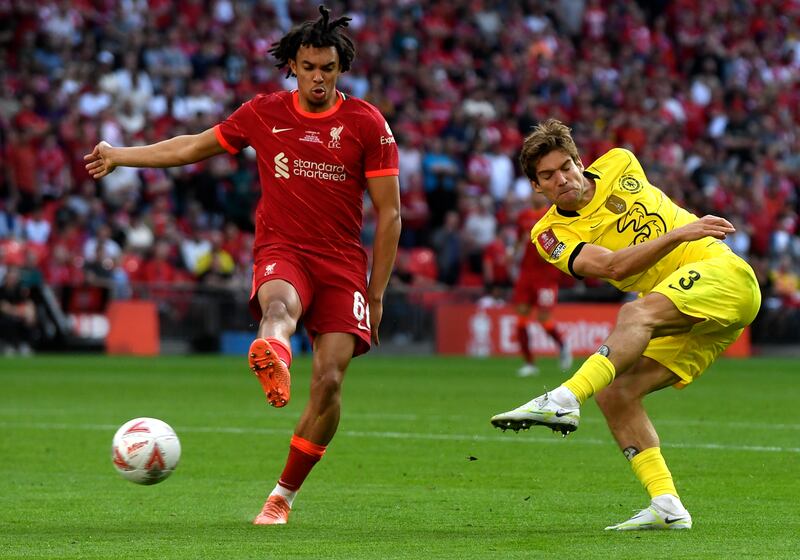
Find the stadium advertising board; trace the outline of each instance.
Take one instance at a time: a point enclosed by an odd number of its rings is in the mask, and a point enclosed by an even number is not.
[[[489,356],[519,355],[519,345],[516,334],[516,315],[513,307],[505,306],[484,308],[471,304],[445,304],[438,307],[436,314],[436,349],[439,354]],[[579,356],[591,354],[601,345],[612,329],[620,306],[616,304],[560,304],[554,309],[553,316],[556,327],[569,342],[574,354]],[[539,324],[534,322],[529,327],[529,337],[535,353],[544,356],[557,355],[558,351],[556,344],[545,332]],[[725,356],[745,357],[751,355],[749,327],[739,339],[725,352]]]

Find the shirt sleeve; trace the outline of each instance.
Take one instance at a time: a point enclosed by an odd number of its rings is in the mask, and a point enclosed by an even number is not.
[[[578,279],[583,278],[574,272],[573,264],[585,243],[576,233],[563,226],[551,225],[543,229],[535,228],[531,235],[532,240],[537,250],[544,260],[564,272]]]
[[[365,132],[365,158],[364,162],[365,178],[399,175],[399,160],[397,146],[391,129],[386,121],[378,111],[374,109]]]
[[[243,104],[226,119],[215,126],[214,131],[216,137],[221,146],[227,151],[232,154],[236,154],[244,148],[250,145],[250,124],[254,118],[253,99]]]

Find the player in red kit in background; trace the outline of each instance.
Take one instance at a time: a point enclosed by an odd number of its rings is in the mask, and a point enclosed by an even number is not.
[[[118,148],[101,141],[86,158],[88,171],[98,180],[118,166],[167,167],[193,163],[226,151],[234,154],[250,145],[257,153],[262,195],[257,209],[251,310],[260,321],[258,336],[250,347],[249,364],[261,383],[271,406],[285,406],[290,398],[290,339],[301,317],[314,343],[310,398],[293,434],[286,466],[254,524],[286,524],[296,493],[314,465],[321,459],[339,424],[342,381],[351,358],[367,351],[378,338],[384,292],[393,267],[401,227],[397,147],[390,127],[375,107],[336,90],[338,76],[349,69],[355,54],[353,43],[342,31],[350,18],[330,20],[328,10],[320,6],[321,17],[291,29],[271,50],[280,67],[297,76],[297,90],[256,96],[215,127],[196,135],[180,136],[147,146]],[[367,189],[377,214],[371,271],[367,282],[367,255],[360,242],[363,194]]]
[[[535,355],[529,336],[532,310],[536,308],[537,320],[547,334],[555,341],[559,348],[559,367],[563,370],[568,370],[573,362],[569,344],[556,329],[552,317],[552,312],[557,302],[559,277],[562,273],[544,261],[531,242],[530,233],[533,227],[545,214],[549,206],[546,199],[536,193],[532,193],[532,205],[520,212],[517,221],[520,250],[522,254],[518,276],[514,286],[513,301],[517,310],[517,337],[524,362],[517,374],[522,377],[537,375],[540,371],[535,363]]]

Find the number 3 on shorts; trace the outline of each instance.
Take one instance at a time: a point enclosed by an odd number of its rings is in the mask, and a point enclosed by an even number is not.
[[[358,321],[357,326],[360,330],[370,331],[369,307],[364,296],[359,291],[354,292],[353,312],[355,319]]]
[[[701,274],[694,270],[689,270],[687,276],[679,278],[679,283],[680,287],[684,290],[688,290],[692,288],[695,282],[701,278]],[[670,287],[676,290],[679,289],[672,284],[669,284],[669,288]]]

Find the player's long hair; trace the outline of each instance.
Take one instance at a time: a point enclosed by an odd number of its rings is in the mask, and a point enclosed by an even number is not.
[[[571,135],[571,129],[558,120],[551,118],[537,125],[529,136],[525,138],[519,158],[520,165],[528,178],[538,184],[536,173],[537,166],[541,159],[552,151],[557,150],[563,151],[572,158],[576,164],[580,161],[576,145]]]
[[[273,44],[269,51],[278,61],[276,67],[280,68],[287,67],[287,77],[291,77],[293,74],[288,64],[289,59],[295,59],[300,46],[308,46],[318,48],[335,46],[339,56],[340,68],[342,72],[348,71],[355,56],[355,47],[353,41],[340,30],[348,25],[352,18],[344,16],[330,22],[330,11],[324,6],[320,4],[319,9],[322,16],[315,21],[309,20],[294,28],[277,42]]]

